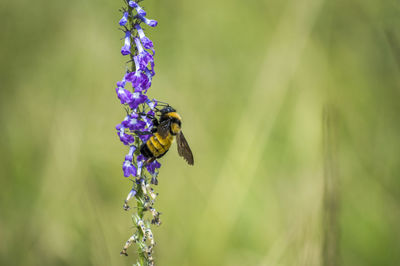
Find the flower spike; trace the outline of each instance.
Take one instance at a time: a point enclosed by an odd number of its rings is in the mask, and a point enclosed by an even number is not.
[[[124,14],[118,23],[124,28],[125,34],[121,54],[130,58],[122,80],[117,82],[116,93],[120,103],[125,107],[126,115],[122,122],[116,126],[116,132],[121,142],[130,148],[122,163],[123,175],[133,181],[132,187],[124,201],[123,209],[126,211],[131,210],[127,202],[135,198],[136,208],[131,208],[136,211],[133,221],[136,231],[127,240],[121,252],[122,255],[127,255],[127,250],[132,244],[136,244],[138,248],[138,265],[145,265],[154,266],[153,254],[155,243],[153,234],[150,228],[151,224],[160,225],[160,213],[153,207],[157,195],[154,191],[153,186],[158,184],[157,176],[161,165],[158,161],[144,157],[141,151],[144,144],[152,137],[159,112],[157,108],[158,101],[148,99],[147,92],[152,84],[152,79],[155,74],[154,67],[154,44],[145,34],[139,23],[143,22],[152,27],[157,26],[157,21],[146,18],[146,12],[134,1],[124,1],[127,5],[122,8]]]

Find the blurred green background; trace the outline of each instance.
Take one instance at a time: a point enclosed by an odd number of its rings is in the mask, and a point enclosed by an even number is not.
[[[157,207],[162,213],[163,226],[153,229],[157,243],[155,254],[157,265],[397,265],[400,261],[400,75],[400,5],[398,1],[347,0],[191,1],[184,0],[156,1],[147,0],[142,3],[149,17],[159,20],[158,28],[146,30],[156,46],[156,75],[149,94],[174,106],[182,114],[184,131],[195,155],[195,165],[191,168],[178,156],[175,145],[161,161]],[[115,94],[115,83],[123,77],[125,59],[120,54],[122,32],[117,29],[122,1],[33,1],[22,0],[0,2],[0,85],[0,170],[0,265],[132,265],[135,261],[135,248],[128,249],[129,257],[122,257],[118,254],[133,231],[130,215],[122,210],[123,201],[130,188],[130,182],[123,177],[121,166],[127,148],[120,143],[113,127],[124,118],[124,112]]]

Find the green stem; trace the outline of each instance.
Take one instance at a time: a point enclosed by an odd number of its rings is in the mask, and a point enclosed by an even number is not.
[[[143,199],[144,197],[141,185],[138,185],[138,190],[136,195],[137,199],[137,214],[139,218],[139,219],[143,221],[144,213],[144,208],[143,203],[144,203]],[[148,265],[147,260],[147,258],[143,249],[141,245],[138,245],[138,253],[139,261],[141,265],[146,266]],[[140,241],[141,242],[144,236],[144,234],[140,226],[137,224],[138,237],[138,241]],[[142,175],[139,177],[142,178]]]
[[[137,220],[135,220],[135,224],[137,229],[138,235],[138,248],[137,246],[138,254],[138,259],[141,266],[146,266],[149,264],[144,250],[142,246],[146,244],[141,242],[144,236],[142,229],[137,222]],[[137,184],[137,194],[135,195],[137,202],[137,216],[140,220],[144,221],[144,213],[145,209],[144,202],[145,202],[144,197],[144,192],[143,192],[141,184]],[[137,147],[139,146],[140,142],[140,141],[139,137],[134,137],[136,138],[135,142]],[[142,169],[139,179],[145,178],[143,172],[143,167]],[[140,153],[139,149],[138,148],[135,152],[135,153],[137,157]]]
[[[146,243],[143,242],[144,233],[136,218],[140,218],[140,221],[144,222],[145,202],[145,196],[141,184],[138,184],[136,189],[137,193],[136,193],[135,197],[137,201],[137,215],[134,220],[135,225],[137,229],[137,235],[138,237],[136,241],[138,253],[138,261],[141,266],[153,265],[150,261],[146,254]],[[128,28],[131,32],[131,52],[130,57],[131,61],[130,72],[136,72],[136,66],[134,60],[133,61],[134,56],[137,52],[133,39],[137,37],[137,33],[134,29],[135,24],[139,22],[130,15],[128,18]],[[133,8],[129,6],[129,0],[125,0],[128,5],[128,10],[129,14],[132,14]],[[142,168],[141,175],[137,178],[141,179],[145,179],[144,172],[144,168]],[[136,147],[139,147],[140,141],[139,137],[135,137],[136,139],[135,141]],[[136,158],[140,153],[139,148],[135,152]],[[136,4],[142,1],[144,0],[136,0]]]

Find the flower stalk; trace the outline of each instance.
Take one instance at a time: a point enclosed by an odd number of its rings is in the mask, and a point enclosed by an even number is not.
[[[118,136],[123,144],[129,147],[129,151],[124,160],[122,168],[125,177],[132,181],[132,187],[122,208],[127,211],[134,210],[132,216],[135,232],[128,238],[120,254],[128,256],[127,250],[133,244],[137,245],[138,259],[136,265],[145,266],[154,266],[153,250],[156,243],[150,226],[154,224],[159,226],[161,222],[159,218],[160,214],[154,207],[155,200],[158,194],[154,192],[153,186],[158,184],[158,172],[161,165],[157,160],[150,162],[140,153],[140,147],[152,136],[148,134],[155,126],[149,117],[154,117],[154,111],[157,105],[157,100],[148,98],[147,92],[151,85],[152,79],[155,74],[154,69],[154,52],[153,42],[148,38],[140,24],[142,23],[154,28],[158,23],[154,20],[146,18],[147,13],[138,3],[143,0],[131,1],[125,0],[126,6],[121,9],[122,17],[118,22],[124,32],[124,44],[121,49],[121,55],[130,57],[129,64],[121,81],[117,82],[116,92],[121,104],[125,107],[126,115],[123,121],[116,126]],[[132,201],[136,201],[136,208],[131,208],[128,204]]]

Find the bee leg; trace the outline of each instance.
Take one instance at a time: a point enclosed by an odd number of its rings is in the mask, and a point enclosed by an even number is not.
[[[150,158],[145,161],[145,165],[147,165],[153,162],[153,161],[157,158],[154,157]]]
[[[158,121],[155,117],[152,121],[153,123],[153,127],[152,127],[151,131],[153,134],[158,131],[157,130],[157,129],[159,125]]]
[[[151,135],[154,134],[150,131],[143,131],[135,130],[134,133],[138,135]]]
[[[155,117],[152,122],[153,122],[154,127],[158,127],[159,126],[159,122],[158,121]]]

